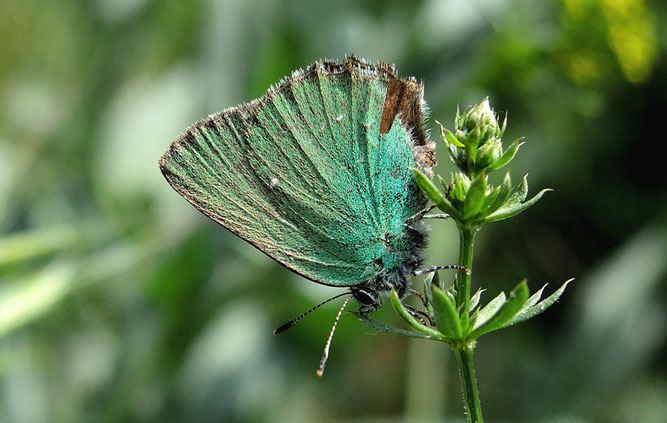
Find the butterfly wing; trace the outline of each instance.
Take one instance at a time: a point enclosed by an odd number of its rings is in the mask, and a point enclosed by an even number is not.
[[[322,61],[295,73],[258,100],[212,115],[188,128],[187,132],[174,142],[160,160],[160,169],[174,189],[202,212],[279,262],[307,278],[323,284],[341,286],[355,285],[372,277],[379,271],[374,261],[384,250],[383,235],[423,207],[425,200],[417,188],[409,168],[417,166],[430,169],[432,148],[427,146],[421,124],[421,86],[414,81],[398,79],[392,69],[385,65],[373,66],[351,57],[341,64]]]

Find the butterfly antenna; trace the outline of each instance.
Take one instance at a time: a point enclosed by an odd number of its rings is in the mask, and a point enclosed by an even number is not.
[[[274,330],[274,336],[290,328],[299,321],[307,315],[322,306],[333,300],[345,295],[349,295],[351,292],[345,292],[330,298],[322,302],[303,313],[285,324]]]
[[[340,309],[336,317],[328,338],[326,343],[320,363],[317,369],[317,376],[320,377],[322,376],[327,359],[328,359],[331,342],[336,328],[340,318],[345,308],[349,302],[352,298],[351,296],[345,300]]]

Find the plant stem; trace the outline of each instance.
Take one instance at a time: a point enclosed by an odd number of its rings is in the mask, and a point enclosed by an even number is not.
[[[467,329],[469,323],[470,301],[470,290],[473,254],[474,238],[478,228],[474,227],[466,227],[460,226],[460,244],[459,265],[468,269],[468,273],[463,272],[459,272],[456,284],[457,300],[462,326]],[[472,345],[460,345],[454,349],[459,369],[466,410],[467,419],[471,423],[479,423],[483,422],[481,407],[476,381],[473,362]]]
[[[454,349],[459,369],[467,416],[469,423],[483,423],[482,411],[476,381],[473,362],[473,354],[471,346]]]
[[[459,227],[460,235],[460,242],[459,265],[468,269],[468,273],[461,271],[458,274],[456,285],[457,299],[457,304],[462,325],[465,329],[468,325],[469,318],[470,290],[474,239],[477,228]]]

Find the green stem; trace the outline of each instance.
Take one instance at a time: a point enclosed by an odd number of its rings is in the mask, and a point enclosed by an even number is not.
[[[464,398],[467,418],[470,423],[483,423],[483,420],[479,395],[476,383],[473,361],[473,356],[472,347],[469,346],[455,349],[455,353],[459,370]]]
[[[459,272],[456,283],[457,301],[462,326],[466,332],[469,324],[470,300],[470,289],[472,269],[474,238],[478,228],[474,227],[466,227],[460,226],[460,244],[459,265],[465,267],[469,272]],[[474,372],[472,349],[472,345],[461,345],[454,348],[459,369],[466,410],[466,414],[470,423],[479,423],[483,422],[480,400]]]
[[[459,314],[461,318],[462,327],[467,328],[469,319],[470,291],[474,239],[477,228],[472,228],[460,227],[460,240],[459,265],[468,269],[468,273],[461,271],[459,272],[456,284],[457,300],[457,305],[459,308]]]

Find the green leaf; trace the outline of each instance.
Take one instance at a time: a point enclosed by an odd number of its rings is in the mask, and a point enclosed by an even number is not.
[[[540,290],[539,290],[529,298],[528,299],[524,305],[521,311],[525,310],[531,307],[537,303],[541,297],[542,294],[545,288],[548,284],[544,284]]]
[[[478,289],[478,291],[471,297],[469,307],[472,312],[477,306],[481,297],[482,292],[486,291],[483,289]]]
[[[437,175],[441,187],[445,193],[444,196],[447,197],[446,193],[448,192],[449,188],[449,183],[443,179],[440,175]]]
[[[476,123],[474,128],[470,129],[467,133],[467,135],[465,138],[465,152],[467,157],[468,163],[475,163],[477,159],[477,150],[479,143],[481,139],[481,130],[478,123]]]
[[[452,150],[452,145],[463,148],[464,146],[457,138],[438,121],[436,119],[435,123],[439,126],[441,138],[446,147],[450,150]]]
[[[424,325],[420,322],[406,310],[399,298],[395,290],[392,287],[390,298],[391,302],[395,309],[407,323],[415,329],[425,334],[441,339],[443,339],[443,335],[439,332]]]
[[[507,206],[501,208],[489,216],[483,221],[487,222],[493,222],[503,220],[516,215],[524,211],[536,203],[543,195],[545,193],[553,190],[548,188],[542,190],[532,198],[526,202]]]
[[[513,159],[517,152],[520,146],[524,144],[520,139],[513,142],[510,147],[506,150],[500,158],[486,168],[487,172],[494,171],[503,167],[509,163]]]
[[[415,178],[418,185],[427,196],[439,209],[448,214],[454,219],[460,219],[460,214],[427,177],[422,172],[417,169],[412,169],[415,174]]]
[[[457,173],[452,176],[452,183],[448,198],[451,200],[452,204],[460,205],[461,210],[466,197],[467,192],[471,184],[470,180],[468,178],[465,174],[461,173]]]
[[[425,278],[424,283],[424,293],[427,303],[428,312],[432,315],[432,285],[440,286],[440,280],[439,275],[437,271],[431,273]]]
[[[468,333],[471,331],[468,329],[475,327],[478,317],[478,312],[480,311],[476,311],[471,314],[470,315],[469,319],[468,324],[465,330],[466,333]]]
[[[436,326],[443,335],[456,339],[461,339],[463,334],[461,324],[454,301],[449,297],[440,289],[434,286],[432,288],[433,300],[433,309]]]
[[[502,306],[505,302],[506,296],[504,292],[502,292],[485,306],[481,308],[477,314],[476,324],[473,326],[473,330],[479,326],[487,322]]]
[[[502,187],[502,185],[498,187],[494,187],[491,185],[488,186],[492,189],[487,189],[488,193],[485,195],[480,212],[484,214],[489,214],[488,212],[489,206],[495,202],[499,195]]]
[[[504,327],[516,324],[522,322],[542,313],[548,308],[555,303],[565,290],[568,284],[574,280],[574,278],[568,280],[556,291],[551,295],[536,305],[529,307],[523,309],[518,313],[508,322],[504,326]],[[544,287],[538,292],[541,293]]]
[[[469,220],[478,214],[483,204],[486,193],[487,184],[486,181],[486,174],[480,173],[472,182],[467,192],[465,199],[463,211],[463,220]]]
[[[431,287],[433,283],[433,275],[438,272],[433,272],[426,277],[424,281],[424,292],[426,300],[429,305],[432,303],[432,291]]]
[[[528,186],[527,177],[527,173],[523,178],[521,183],[512,191],[510,198],[507,202],[519,204],[524,201],[527,195],[528,191]]]
[[[399,336],[435,340],[442,341],[442,338],[428,335],[420,332],[414,332],[388,325],[372,318],[367,315],[361,314],[357,312],[352,312],[362,323],[380,332],[392,335]]]
[[[439,272],[437,271],[431,273],[431,283],[437,285],[435,286],[441,287],[442,282],[439,276]]]
[[[443,129],[444,129],[445,136],[448,142],[453,145],[460,148],[464,148],[466,146],[456,137],[455,137],[453,133],[452,133],[448,130],[441,127]]]
[[[506,112],[504,117],[502,125],[499,132],[498,136],[501,137],[503,136],[507,125],[508,115],[508,113]]]
[[[519,312],[527,300],[529,295],[529,290],[525,280],[517,285],[512,291],[507,299],[499,310],[489,319],[485,323],[476,325],[478,326],[470,333],[467,338],[473,340],[486,333],[502,328]]]
[[[496,195],[493,197],[489,196],[487,205],[485,201],[485,208],[483,212],[485,216],[489,216],[491,214],[495,212],[506,204],[511,193],[512,188],[511,185],[511,179],[509,173],[506,173],[502,183],[495,191]]]
[[[418,185],[427,196],[432,201],[437,204],[446,199],[445,198],[430,180],[430,179],[419,170],[417,169],[412,169],[415,174],[415,178]]]

